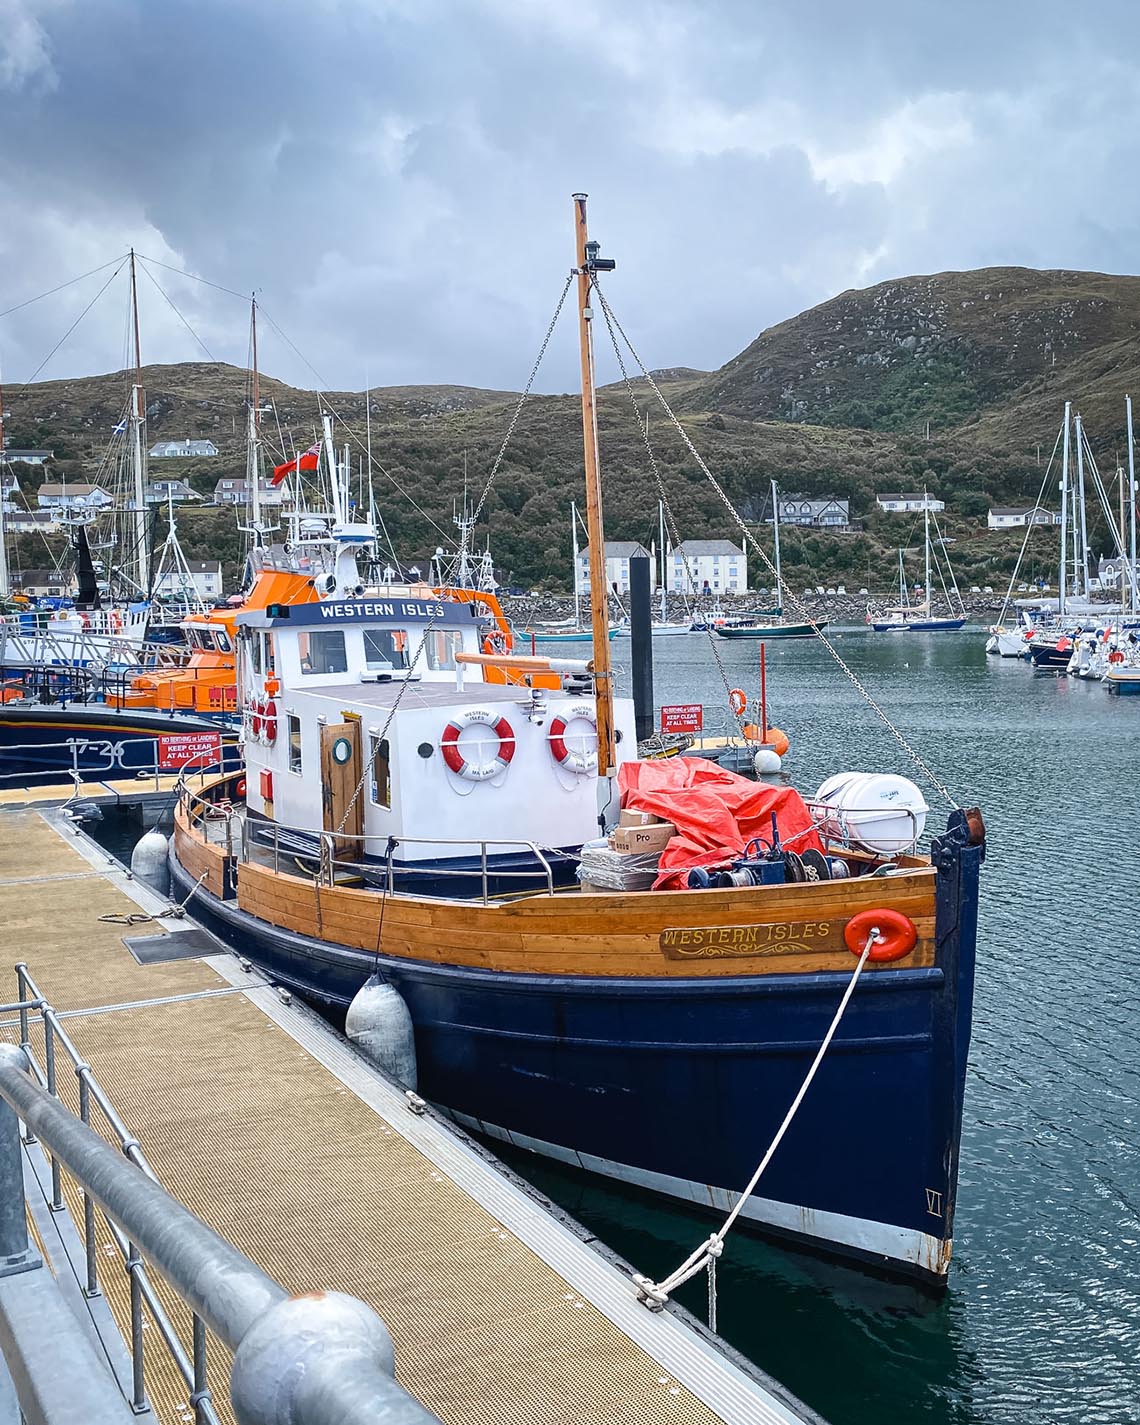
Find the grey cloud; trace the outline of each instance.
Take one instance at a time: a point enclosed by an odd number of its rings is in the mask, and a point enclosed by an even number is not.
[[[1059,3],[921,6],[889,0],[858,7],[832,0],[796,4],[486,0],[382,4],[360,0],[163,0],[0,0],[21,25],[0,60],[0,156],[0,309],[135,245],[242,292],[258,286],[265,306],[332,386],[434,381],[516,388],[524,378],[572,257],[569,193],[590,190],[592,226],[619,264],[609,290],[650,365],[720,365],[767,326],[842,289],[909,272],[995,263],[1116,268],[1131,263],[1140,215],[1127,178],[1136,161],[1137,78],[1112,58],[1131,49],[1137,22],[1125,0],[1100,6],[1097,33],[1116,42],[1095,49]],[[0,322],[0,354],[9,380],[25,378],[95,290],[98,279]],[[218,357],[245,361],[245,313],[236,301],[162,273],[171,295]],[[123,354],[122,294],[90,316],[45,375],[115,368]],[[144,356],[155,361],[197,359],[202,352],[144,281]],[[574,340],[568,330],[555,340],[541,386],[561,390],[575,382]],[[291,351],[267,333],[263,363],[272,373],[305,385],[313,378]]]

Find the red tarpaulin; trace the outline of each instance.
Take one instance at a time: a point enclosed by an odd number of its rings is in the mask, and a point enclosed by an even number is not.
[[[623,808],[646,811],[675,824],[678,834],[669,841],[661,856],[656,888],[681,888],[689,869],[722,864],[738,857],[755,836],[771,842],[771,817],[775,813],[781,843],[789,850],[824,849],[800,794],[791,788],[762,785],[734,774],[705,759],[679,756],[667,759],[621,763],[618,778]]]

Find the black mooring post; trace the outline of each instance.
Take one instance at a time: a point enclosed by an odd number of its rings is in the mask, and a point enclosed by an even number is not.
[[[652,657],[650,562],[646,557],[630,558],[631,653],[632,665],[632,686],[634,705],[636,735],[639,743],[652,735],[655,730],[655,714]]]

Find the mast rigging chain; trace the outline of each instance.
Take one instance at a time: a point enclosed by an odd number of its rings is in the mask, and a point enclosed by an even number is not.
[[[686,448],[710,483],[744,538],[753,548],[770,572],[775,576],[775,568],[765,551],[734,508],[727,494],[696,448],[614,314],[600,286],[594,283],[607,324],[612,321],[630,353]],[[863,684],[813,618],[803,603],[785,584],[783,591],[777,587],[777,596],[787,595],[789,601],[811,627],[843,672],[903,749],[952,809],[958,809],[958,804],[948,789],[914,748]]]

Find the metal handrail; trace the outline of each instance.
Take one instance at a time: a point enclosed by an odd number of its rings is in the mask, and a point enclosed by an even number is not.
[[[235,742],[226,743],[224,727],[216,729],[222,738],[221,757],[201,766],[193,766],[204,754],[198,754],[180,768],[172,767],[165,768],[160,765],[159,738],[165,734],[156,734],[154,738],[132,738],[129,742],[117,741],[113,738],[71,738],[52,743],[15,744],[5,747],[4,754],[41,753],[51,750],[67,751],[72,766],[46,770],[37,776],[46,776],[57,769],[61,778],[70,777],[74,780],[101,780],[117,772],[134,776],[140,780],[154,778],[156,789],[161,789],[161,774],[190,770],[207,775],[213,767],[224,772],[226,753],[237,747]],[[146,748],[149,743],[150,760],[143,762],[126,762],[123,757],[127,748]],[[105,759],[105,765],[80,766],[80,753],[94,752]],[[0,784],[9,781],[27,782],[28,773],[21,772],[0,772]]]
[[[143,1345],[143,1307],[149,1312],[189,1392],[198,1425],[221,1425],[207,1382],[207,1325],[235,1354],[231,1377],[232,1404],[240,1425],[332,1425],[333,1421],[385,1419],[395,1425],[426,1425],[435,1419],[393,1380],[391,1341],[381,1320],[361,1301],[332,1292],[291,1299],[282,1287],[163,1189],[141,1149],[22,963],[16,966],[19,994],[20,1046],[0,1045],[0,1097],[26,1123],[28,1144],[41,1140],[50,1158],[52,1211],[65,1211],[60,1172],[65,1167],[82,1191],[87,1297],[100,1296],[94,1210],[99,1206],[130,1276],[131,1407],[137,1414],[147,1410]],[[141,1251],[192,1311],[192,1345],[189,1354],[157,1296]],[[79,1083],[78,1117],[59,1098],[56,1074],[57,1049],[69,1058]],[[98,1106],[118,1144],[118,1152],[91,1128],[91,1104]],[[33,1012],[44,1028],[44,1067],[38,1063],[29,1040]],[[320,1377],[320,1390],[301,1392],[300,1381],[310,1373]]]
[[[489,902],[489,879],[491,874],[522,879],[545,879],[547,892],[554,895],[553,870],[546,856],[537,844],[525,838],[506,839],[388,837],[380,835],[351,835],[321,830],[318,834],[320,851],[320,875],[322,884],[333,886],[336,866],[358,870],[360,863],[339,859],[335,855],[336,840],[369,841],[382,841],[386,849],[401,845],[471,847],[479,852],[483,904]],[[533,854],[542,869],[530,870],[494,870],[489,866],[487,852],[490,847],[525,848]],[[421,873],[435,876],[467,878],[472,875],[472,869],[452,868],[434,866]],[[395,870],[392,857],[387,855],[386,892],[393,895]],[[405,865],[401,869],[418,870],[415,866]]]
[[[834,803],[816,798],[803,798],[804,803],[819,831],[823,822],[831,823],[826,829],[830,832],[833,826],[849,845],[853,838],[843,825],[843,817],[849,814],[878,814],[905,815],[909,820],[913,835],[907,843],[896,848],[897,853],[916,849],[923,832],[918,825],[918,814],[908,807],[886,807],[882,805],[862,807],[837,807]],[[829,813],[826,818],[817,818],[812,809],[818,809]]]

